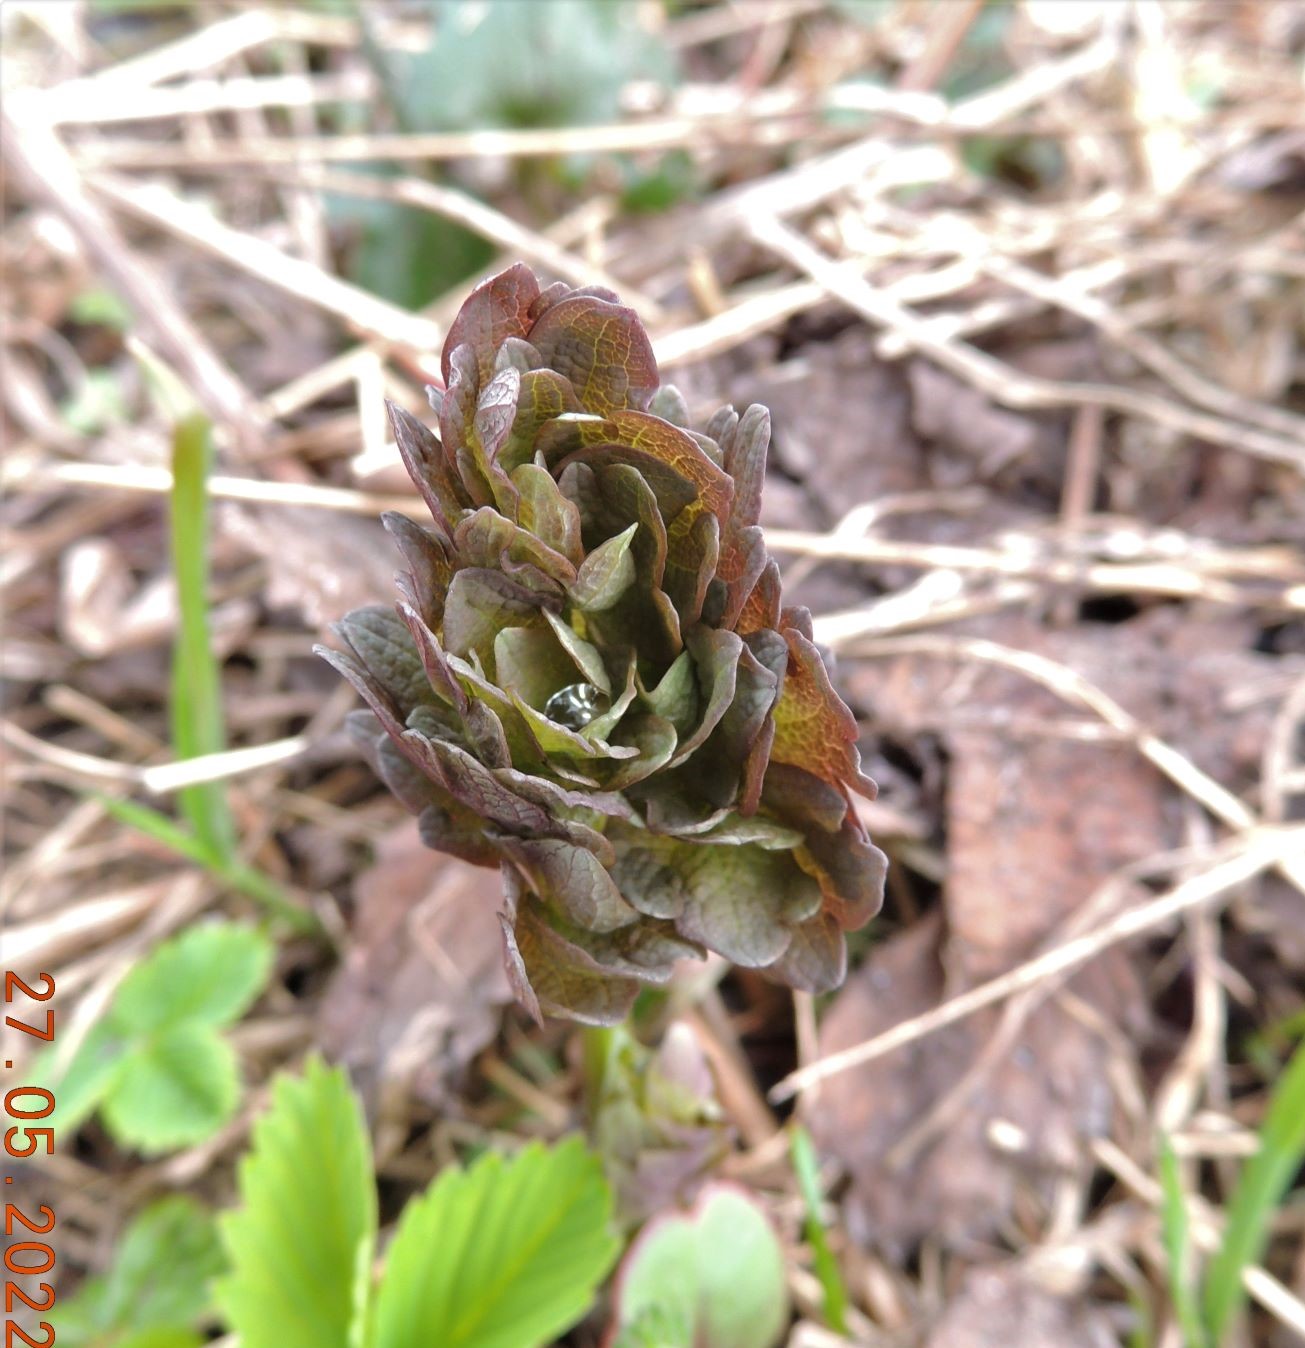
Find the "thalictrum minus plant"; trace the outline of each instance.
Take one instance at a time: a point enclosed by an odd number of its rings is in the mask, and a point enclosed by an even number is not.
[[[829,991],[844,978],[845,932],[864,925],[880,906],[886,859],[867,839],[850,796],[874,791],[859,769],[856,721],[832,688],[806,610],[782,605],[779,576],[757,523],[770,428],[765,408],[723,409],[696,430],[682,396],[662,382],[640,319],[607,289],[540,285],[519,263],[476,289],[451,326],[443,353],[444,390],[430,390],[439,436],[399,407],[390,408],[398,445],[430,518],[385,517],[407,565],[399,606],[356,610],[338,628],[348,652],[322,651],[370,704],[353,728],[379,775],[416,815],[429,846],[503,871],[505,960],[523,1005],[599,1025],[621,1021],[642,985],[668,981],[675,961],[712,951],[805,991]]]

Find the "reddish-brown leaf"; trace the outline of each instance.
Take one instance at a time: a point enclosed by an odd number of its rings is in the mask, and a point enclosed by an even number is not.
[[[540,292],[534,273],[524,264],[518,263],[474,289],[452,323],[443,348],[442,371],[446,384],[450,378],[452,352],[466,342],[475,350],[481,381],[486,381],[493,375],[496,350],[509,336],[526,337],[529,324],[529,310]]]
[[[608,451],[601,461],[630,462],[636,467],[650,463],[668,468],[694,488],[697,497],[695,513],[704,508],[714,514],[723,527],[729,517],[734,485],[727,473],[717,466],[691,437],[670,423],[641,411],[619,410],[606,415],[602,421],[580,421],[564,426],[559,422],[559,437],[583,448],[557,465],[558,472],[573,460],[598,462],[588,450],[602,449]]]
[[[829,781],[841,781],[864,794],[873,794],[873,788],[861,774],[859,755],[855,746],[860,733],[854,718],[833,687],[816,647],[795,629],[789,628],[783,634],[789,649],[789,663],[781,697],[774,708],[775,734],[771,759],[803,768]]]
[[[585,410],[600,414],[633,408],[644,409],[659,386],[658,368],[647,333],[634,311],[595,297],[581,295],[565,299],[549,307],[526,335],[548,366],[569,379]]]

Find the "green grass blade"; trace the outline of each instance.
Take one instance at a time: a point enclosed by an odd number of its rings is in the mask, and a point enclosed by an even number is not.
[[[111,816],[180,855],[208,869],[212,869],[219,861],[205,844],[167,815],[132,800],[98,794],[96,798]]]
[[[1244,1050],[1249,1061],[1267,1078],[1275,1076],[1278,1070],[1280,1055],[1290,1050],[1293,1043],[1305,1036],[1305,1008],[1272,1022],[1248,1037]]]
[[[214,868],[219,877],[236,890],[260,904],[269,912],[296,930],[306,934],[322,934],[322,926],[317,917],[290,897],[273,879],[263,872],[242,862],[219,862]]]
[[[174,750],[180,760],[220,752],[226,747],[219,668],[211,646],[208,599],[208,502],[206,481],[211,448],[210,423],[200,414],[189,414],[176,423],[173,436],[171,518],[172,558],[178,593],[180,623],[173,654],[171,701],[171,731]],[[233,858],[236,837],[223,782],[196,784],[179,792],[180,807],[196,835],[215,857]]]
[[[98,795],[98,799],[110,815],[163,845],[177,854],[205,868],[225,884],[255,901],[295,930],[307,934],[321,934],[321,924],[315,915],[295,902],[266,874],[237,860],[214,854],[209,845],[167,816],[149,807],[128,799]]]
[[[1260,1149],[1247,1163],[1231,1201],[1222,1245],[1208,1269],[1205,1300],[1205,1323],[1212,1342],[1220,1344],[1243,1304],[1245,1296],[1242,1280],[1245,1269],[1258,1261],[1267,1241],[1269,1222],[1305,1158],[1305,1045],[1299,1046],[1275,1086],[1260,1134]]]
[[[1159,1140],[1159,1172],[1163,1193],[1161,1216],[1163,1242],[1166,1250],[1168,1280],[1171,1303],[1186,1348],[1207,1348],[1208,1343],[1193,1282],[1193,1251],[1188,1207],[1175,1154],[1167,1137]]]
[[[827,1324],[835,1333],[848,1334],[846,1314],[848,1297],[838,1266],[827,1240],[821,1213],[822,1200],[816,1154],[809,1133],[800,1125],[793,1128],[791,1136],[791,1160],[806,1210],[805,1233],[813,1252],[815,1272],[822,1286],[824,1297],[824,1313]]]

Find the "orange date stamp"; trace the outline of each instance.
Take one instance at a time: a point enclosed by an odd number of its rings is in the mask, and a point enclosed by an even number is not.
[[[35,1337],[15,1319],[20,1313],[29,1324],[28,1312],[46,1312],[55,1304],[55,1290],[49,1282],[35,1280],[54,1269],[56,1257],[52,1246],[41,1239],[53,1230],[57,1222],[52,1208],[40,1204],[34,1217],[25,1214],[19,1205],[8,1200],[16,1177],[4,1173],[3,1227],[7,1243],[4,1255],[4,1348],[26,1345],[47,1348],[55,1343],[55,1330],[47,1320],[37,1320],[34,1330],[45,1337]],[[43,1087],[18,1086],[5,1090],[3,1100],[7,1126],[3,1134],[4,1160],[32,1158],[36,1153],[54,1153],[54,1128],[37,1124],[54,1112],[54,1094]],[[48,1002],[56,992],[53,976],[43,972],[37,975],[39,990],[28,985],[12,971],[4,971],[4,1000],[8,1013],[4,1018],[4,1035],[19,1032],[52,1044],[55,1032],[55,1009],[40,1004]],[[4,1070],[13,1070],[13,1058],[2,1058]],[[0,1053],[5,1041],[0,1037]]]

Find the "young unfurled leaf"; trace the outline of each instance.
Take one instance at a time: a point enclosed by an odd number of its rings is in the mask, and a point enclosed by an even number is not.
[[[609,608],[616,603],[634,579],[635,569],[629,547],[638,527],[636,522],[619,534],[601,544],[586,557],[570,590],[572,601],[582,609],[593,612]]]
[[[630,1246],[616,1278],[616,1326],[623,1331],[656,1316],[673,1325],[690,1324],[691,1331],[685,1345],[708,1344],[713,1348],[773,1348],[781,1340],[790,1315],[781,1246],[766,1216],[743,1190],[720,1184],[705,1189],[689,1214],[666,1213],[650,1222]]]

